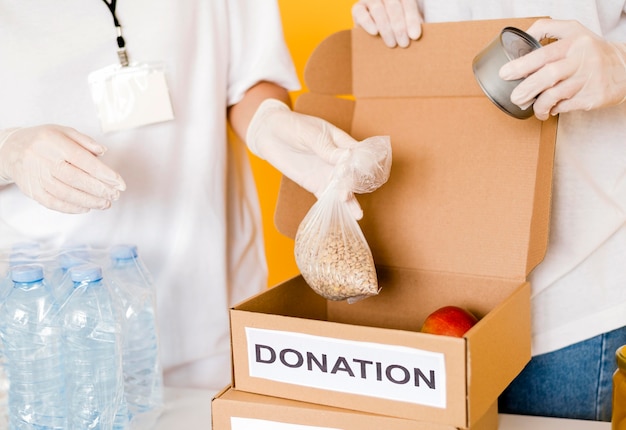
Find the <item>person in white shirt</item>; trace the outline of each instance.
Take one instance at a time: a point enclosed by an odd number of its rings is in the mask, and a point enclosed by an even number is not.
[[[133,243],[155,282],[162,368],[166,386],[199,387],[218,391],[231,381],[228,307],[266,288],[266,265],[258,199],[244,144],[314,194],[323,189],[336,159],[356,141],[323,120],[291,112],[288,92],[301,88],[283,36],[279,10],[276,0],[136,0],[0,1],[0,249],[9,249],[17,242],[34,241],[54,250],[76,242],[100,247],[118,243]],[[354,217],[360,217],[359,205],[353,200]],[[229,126],[240,139],[229,139]]]
[[[502,67],[499,75],[504,79],[527,77],[511,94],[512,102],[522,107],[534,99],[535,116],[540,120],[559,114],[555,160],[550,238],[546,258],[530,275],[532,290],[532,360],[500,398],[499,409],[504,412],[609,421],[611,417],[611,375],[616,368],[615,351],[626,342],[626,183],[626,25],[626,0],[582,0],[575,2],[535,0],[516,1],[510,0],[360,0],[352,6],[354,23],[374,35],[379,34],[389,47],[405,47],[412,43],[419,43],[423,22],[434,22],[523,17],[550,17],[538,20],[526,31],[537,39],[555,39],[552,43]]]

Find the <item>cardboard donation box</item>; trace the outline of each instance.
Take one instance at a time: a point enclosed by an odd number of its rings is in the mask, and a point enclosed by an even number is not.
[[[447,425],[419,422],[401,418],[343,409],[334,407],[263,395],[235,390],[229,387],[217,395],[212,401],[212,418],[214,430],[363,430],[371,429],[383,430],[452,430],[456,428]],[[473,426],[471,430],[487,430],[496,426],[498,420],[496,403],[494,404],[484,416]]]
[[[488,414],[504,389],[530,360],[530,286],[526,279],[530,271],[543,259],[547,244],[556,118],[543,122],[534,119],[518,120],[503,113],[483,94],[472,73],[472,58],[507,25],[526,29],[534,19],[519,19],[431,24],[424,25],[422,39],[406,49],[391,49],[359,28],[340,32],[324,40],[311,56],[304,77],[310,92],[298,97],[296,110],[323,118],[339,126],[359,140],[376,135],[390,135],[393,152],[390,180],[375,192],[357,196],[365,214],[360,223],[376,261],[380,294],[351,304],[344,301],[329,301],[314,293],[300,275],[232,307],[233,389],[431,424],[430,428],[473,428]],[[426,315],[445,305],[465,306],[481,320],[461,338],[419,333]],[[291,237],[316,198],[285,178],[281,187],[275,218],[278,230]]]

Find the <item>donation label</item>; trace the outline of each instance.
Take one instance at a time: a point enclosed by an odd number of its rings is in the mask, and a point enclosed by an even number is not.
[[[284,383],[405,402],[441,408],[446,408],[446,374],[444,354],[402,346],[356,341],[297,333],[246,327],[247,346],[250,376]]]

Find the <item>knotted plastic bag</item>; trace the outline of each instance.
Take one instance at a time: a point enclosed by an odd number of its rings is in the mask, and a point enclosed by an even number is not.
[[[296,263],[305,281],[318,294],[329,300],[346,300],[350,303],[378,294],[379,288],[375,265],[370,248],[360,227],[349,208],[350,200],[357,194],[369,193],[380,187],[388,180],[391,166],[391,146],[389,136],[375,136],[362,141],[337,163],[328,186],[319,197],[300,224],[296,234],[294,248]]]

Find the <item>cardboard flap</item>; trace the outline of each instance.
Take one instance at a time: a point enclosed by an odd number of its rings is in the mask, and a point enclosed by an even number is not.
[[[445,96],[453,97],[472,96],[482,96],[483,94],[472,73],[472,61],[475,55],[495,37],[502,27],[493,25],[490,30],[475,31],[475,21],[454,23],[454,29],[450,32],[448,24],[424,25],[423,34],[420,40],[405,49],[388,49],[379,37],[372,36],[359,29],[353,30],[352,65],[354,73],[354,95],[358,98],[380,97],[384,98],[420,96],[424,97]]]
[[[543,259],[547,245],[552,168],[556,135],[556,117],[543,122],[533,118],[521,120],[507,116],[489,101],[473,78],[471,59],[507,25],[526,29],[534,19],[516,19],[447,23],[424,24],[422,39],[406,49],[388,49],[381,41],[358,28],[352,30],[352,55],[343,58],[344,66],[353,63],[354,101],[311,93],[296,103],[296,110],[321,117],[343,128],[350,122],[349,132],[358,140],[377,135],[390,135],[393,149],[393,162],[389,182],[373,193],[358,196],[365,215],[360,223],[378,265],[521,280]],[[313,196],[286,179],[281,186],[275,220],[280,231],[293,238],[300,220],[314,201]],[[307,70],[311,73],[324,69],[313,63],[328,64],[330,55],[345,49],[346,43],[343,36],[333,35],[319,46],[324,48],[312,55]],[[325,74],[324,78],[308,77],[320,87],[324,79],[333,80],[334,76]],[[341,63],[341,59],[334,56],[332,62]],[[332,50],[333,42],[342,45]]]
[[[304,81],[309,90],[314,93],[338,95],[345,94],[352,94],[351,37],[351,33],[348,29],[331,35],[320,43],[312,54],[305,67],[304,74]]]

